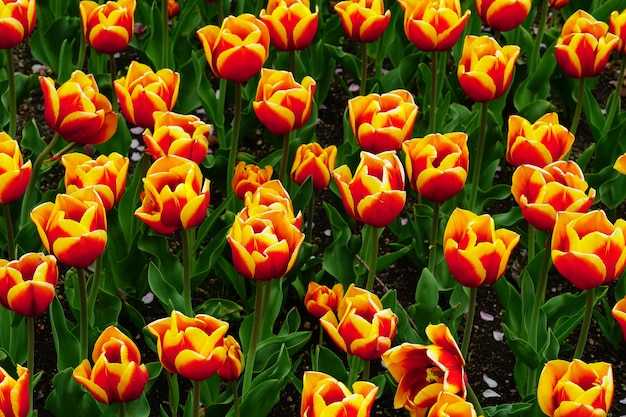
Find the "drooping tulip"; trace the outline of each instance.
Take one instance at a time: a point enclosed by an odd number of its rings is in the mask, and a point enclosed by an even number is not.
[[[0,132],[0,204],[8,204],[19,200],[23,195],[28,185],[32,172],[32,164],[30,160],[24,163],[22,154],[18,142],[14,140],[5,132]]]
[[[307,48],[313,40],[318,28],[318,9],[314,13],[310,9],[309,0],[269,0],[266,9],[261,10],[259,15],[261,20],[265,23],[269,31],[271,44],[277,49],[281,51],[288,51],[301,50]]]
[[[324,148],[316,142],[300,145],[296,150],[291,171],[291,178],[296,184],[301,185],[310,177],[312,178],[313,188],[316,190],[322,190],[327,188],[330,182],[333,171],[335,167],[335,162],[337,154],[337,148],[334,144]]]
[[[29,384],[30,374],[27,368],[23,367],[18,364],[16,369],[18,378],[14,379],[4,368],[0,368],[0,413],[8,417],[26,417],[29,415],[30,403],[30,393]]]
[[[136,6],[136,0],[126,0],[108,1],[102,5],[90,0],[83,0],[79,2],[79,8],[84,36],[87,44],[99,52],[107,54],[113,54],[118,53],[124,50],[132,39],[134,31],[134,14]]]
[[[305,371],[303,378],[303,387],[300,416],[305,417],[347,416],[368,417],[379,389],[375,384],[365,381],[358,381],[353,384],[352,391],[341,382],[330,376],[321,372]]]
[[[307,291],[304,298],[304,303],[308,312],[318,319],[325,315],[328,312],[337,312],[338,308],[339,302],[343,297],[344,291],[343,285],[339,283],[334,285],[331,289],[324,285],[321,285],[311,280],[308,285]]]
[[[0,33],[3,33],[0,37],[0,49],[9,49],[15,47],[31,34],[36,24],[36,0],[0,0]]]
[[[384,0],[345,0],[336,4],[334,8],[339,15],[343,27],[345,32],[350,39],[361,42],[373,42],[382,36],[390,21],[390,10],[384,11]]]
[[[511,30],[517,27],[525,20],[529,13],[532,5],[532,0],[475,0],[476,10],[483,23],[498,31],[502,32]]]
[[[254,164],[248,164],[244,161],[241,161],[237,164],[233,178],[232,186],[236,196],[240,199],[243,200],[247,192],[254,192],[261,185],[271,180],[273,168],[270,164],[262,168]]]

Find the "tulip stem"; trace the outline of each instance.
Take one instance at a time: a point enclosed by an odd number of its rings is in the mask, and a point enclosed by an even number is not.
[[[584,96],[585,90],[585,78],[581,77],[579,80],[579,84],[577,97],[577,101],[570,131],[571,134],[575,136],[580,119],[582,110]]]
[[[248,350],[247,357],[248,357],[244,372],[243,394],[246,394],[250,388],[254,367],[254,363],[256,354],[256,350],[262,325],[263,317],[265,315],[264,306],[266,305],[264,302],[265,286],[271,284],[271,281],[256,281],[257,284],[255,298],[255,309],[253,319],[253,325]]]
[[[148,154],[144,153],[141,156],[133,174],[133,182],[136,174],[140,176],[137,178],[143,179],[148,169],[149,165],[148,159],[150,158]],[[135,216],[133,211],[131,211],[131,215],[129,237],[130,242],[129,243],[133,242],[136,231],[137,225],[139,221]],[[135,188],[133,197],[132,198],[133,207],[140,198],[141,192],[143,188],[139,183]],[[138,202],[141,204],[141,201]]]
[[[92,326],[94,322],[96,314],[95,313],[95,305],[101,282],[103,262],[103,253],[96,259],[95,266],[95,270],[93,274],[90,279],[91,285],[89,290],[88,301],[88,306],[87,310],[89,315],[89,321]]]
[[[288,160],[289,158],[289,148],[290,143],[291,131],[283,135],[283,145],[281,158],[280,165],[279,178],[282,184],[286,185],[288,178],[286,177]]]
[[[116,95],[114,87],[113,89],[113,84],[116,79],[117,70],[116,69],[116,63],[114,54],[110,54],[109,57],[110,68],[111,78],[111,97],[112,111],[117,114],[119,111],[118,101]]]
[[[370,377],[370,360],[365,360],[364,358],[363,363],[362,380],[365,381],[369,381]]]
[[[84,271],[82,268],[76,268],[78,285],[80,313],[79,321],[80,331],[80,361],[88,358],[88,347],[89,343],[88,338],[88,322],[87,299],[86,283]]]
[[[621,92],[623,84],[626,67],[626,54],[621,58],[620,70],[615,90],[612,94],[613,95],[610,108],[607,115],[606,122],[603,128],[603,136],[609,130],[613,122],[615,115],[620,103]]]
[[[162,39],[161,37],[162,55],[161,68],[168,68],[169,34],[169,25],[168,4],[168,0],[161,0],[162,22]]]
[[[35,374],[34,373],[35,340],[35,328],[34,317],[27,317],[28,344],[27,349],[27,366],[29,373],[29,392],[30,404],[29,408],[30,412],[29,415],[32,415],[33,409],[34,407],[33,382]]]
[[[595,304],[595,288],[591,288],[586,291],[586,302],[583,320],[582,325],[580,330],[577,345],[574,354],[573,359],[581,359],[583,354],[586,343],[591,321],[593,311]]]
[[[307,208],[307,213],[306,232],[305,237],[306,235],[306,241],[310,243],[312,242],[313,225],[314,215],[315,197],[315,193],[313,193],[310,201]]]
[[[223,0],[218,0],[216,4],[217,6],[217,11],[218,25],[222,26],[221,25],[224,19],[224,12],[223,7],[224,9]]]
[[[238,146],[238,140],[240,125],[242,106],[242,87],[241,83],[235,83],[235,104],[234,117],[232,123],[231,138],[229,152],[227,178],[227,182],[226,186],[228,190],[227,196],[233,193],[232,181],[234,176],[235,165]],[[220,99],[222,93],[220,90]]]
[[[435,201],[433,208],[433,214],[432,221],[431,234],[429,244],[429,251],[428,268],[430,272],[434,275],[435,274],[436,258],[437,252],[438,230],[439,223],[440,203]]]
[[[468,353],[469,347],[472,331],[475,312],[476,307],[477,291],[477,287],[470,287],[469,298],[469,303],[463,337],[461,351],[463,358],[467,360]]]
[[[380,227],[381,228],[373,227],[375,226],[365,225],[371,229],[370,238],[370,244],[369,248],[370,250],[368,264],[368,272],[366,286],[366,290],[371,292],[373,289],[376,273],[378,257],[379,243],[379,239],[381,235],[384,228]]]
[[[83,31],[83,33],[80,37],[79,48],[79,53],[76,66],[76,69],[82,71],[85,62],[87,45],[86,40]]]
[[[192,416],[195,417],[199,417],[200,413],[200,401],[201,385],[200,387],[201,382],[199,381],[193,380],[192,383]]]
[[[483,416],[484,414],[481,406],[479,401],[470,384],[466,382],[467,396],[469,400],[474,406],[476,413],[477,416]]]
[[[295,78],[296,78],[297,68],[296,51],[294,50],[290,50],[289,52],[288,50],[289,62],[290,70],[294,77]]]
[[[14,236],[14,232],[9,203],[3,205],[3,212],[5,220],[7,233],[8,255],[8,259],[11,260],[16,259],[16,250]]]
[[[469,206],[472,211],[476,212],[476,207],[475,207],[479,186],[480,175],[485,143],[486,132],[488,116],[488,101],[481,103],[480,116],[480,123],[478,143],[474,164],[471,187],[470,201]]]
[[[535,254],[535,244],[536,230],[533,226],[529,224],[528,227],[528,244],[527,248],[528,258],[527,262],[530,263],[533,258],[534,258]]]
[[[233,393],[233,404],[235,417],[239,417],[240,415],[239,394],[236,380],[232,380],[234,381],[231,381],[231,386]]]
[[[431,52],[431,83],[429,117],[429,133],[436,133],[436,113],[437,91],[437,50]]]
[[[540,49],[546,25],[548,11],[548,7],[549,3],[548,0],[542,0],[536,38],[533,44],[533,48],[528,62],[528,74],[534,74],[537,66],[538,65]]]
[[[7,69],[8,89],[9,95],[10,117],[9,131],[8,133],[11,138],[16,140],[17,107],[15,81],[14,58],[13,48],[9,48],[7,51]]]
[[[119,402],[118,405],[118,417],[125,417],[126,415],[126,403],[124,402]]]
[[[183,295],[185,307],[185,314],[190,317],[193,317],[194,313],[191,297],[190,266],[191,262],[191,257],[190,230],[183,228],[181,230],[183,263]]]
[[[368,61],[367,50],[367,42],[361,42],[361,57],[362,61],[361,74],[360,91],[360,95],[363,96],[366,94],[367,70]]]

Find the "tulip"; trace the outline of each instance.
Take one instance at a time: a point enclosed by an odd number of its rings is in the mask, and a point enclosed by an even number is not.
[[[288,51],[301,50],[307,48],[311,43],[317,31],[318,25],[318,7],[313,14],[310,9],[309,0],[269,0],[266,9],[261,10],[259,17],[265,24],[269,31],[271,44],[277,49],[281,51]]]
[[[368,417],[379,389],[375,384],[364,381],[358,381],[353,384],[353,392],[342,383],[330,376],[321,372],[305,371],[303,378],[303,386],[300,417],[351,416]]]
[[[23,367],[17,364],[17,380],[12,377],[5,369],[0,368],[0,414],[9,417],[26,417],[29,415],[30,403],[29,382],[30,374],[27,368]]]
[[[454,394],[442,391],[439,395],[435,404],[429,409],[427,417],[477,417],[473,404]]]
[[[411,187],[424,197],[435,202],[443,202],[458,194],[464,186],[467,176],[469,164],[469,154],[467,146],[467,134],[457,132],[445,134],[430,134],[421,139],[413,139],[403,142],[402,147],[405,154],[405,166]]]
[[[203,46],[207,61],[216,77],[243,84],[260,71],[268,57],[269,53],[270,34],[268,29],[264,23],[251,14],[243,14],[239,16],[229,16],[224,19],[221,26],[207,25],[196,32]]]
[[[557,161],[542,168],[531,165],[520,165],[513,174],[511,191],[516,201],[520,206],[523,215],[527,222],[539,230],[550,231],[554,228],[557,212],[561,211],[580,212],[586,212],[591,206],[595,198],[596,192],[593,188],[589,188],[580,167],[574,161]]]
[[[506,156],[507,160],[511,165],[516,166],[527,164],[543,167],[558,160],[566,157],[570,150],[574,140],[574,135],[565,127],[559,123],[557,113],[553,112],[544,115],[532,124],[522,117],[515,115],[510,116],[508,122],[508,136]]]
[[[616,48],[617,52],[622,55],[626,54],[626,8],[620,13],[616,10],[611,13],[609,20],[609,32],[617,36],[618,38],[618,42]]]
[[[224,363],[226,359],[227,352],[224,346],[224,336],[229,328],[228,323],[204,314],[199,314],[192,318],[186,316],[179,312],[174,310],[170,317],[154,321],[147,325],[148,331],[157,338],[157,352],[161,363],[166,370],[173,374],[178,374],[193,381],[202,381],[215,374]]]
[[[339,188],[344,207],[349,215],[359,221],[377,228],[385,227],[399,215],[402,210],[406,199],[404,169],[395,152],[390,151],[381,153],[377,155],[362,151],[360,155],[361,160],[353,176],[346,164],[333,171],[333,176]]]
[[[468,10],[461,16],[460,0],[427,0],[414,3],[410,1],[401,1],[400,3],[404,10],[404,30],[407,37],[416,47],[425,52],[440,51],[448,51],[456,44],[464,29],[471,12]]]
[[[330,312],[337,312],[338,308],[339,302],[343,297],[344,292],[343,285],[339,283],[334,285],[332,289],[328,288],[327,286],[318,284],[312,280],[308,285],[307,291],[304,298],[304,303],[308,312],[316,318],[319,319],[327,313]]]
[[[602,362],[588,364],[577,359],[571,362],[560,360],[551,360],[545,366],[540,375],[537,392],[537,401],[543,413],[550,417],[567,416],[606,416],[613,400],[614,388],[612,369],[610,364]]]
[[[136,6],[136,0],[128,0],[108,1],[101,5],[94,1],[88,0],[79,1],[79,9],[81,17],[83,31],[87,44],[99,52],[107,54],[113,54],[118,53],[125,49],[131,40],[134,32],[134,14]]]
[[[372,42],[378,39],[385,31],[390,21],[390,10],[384,11],[384,4],[383,0],[345,0],[336,4],[334,8],[339,15],[344,30],[348,37],[355,41],[364,42]]]
[[[167,5],[168,13],[168,17],[171,19],[178,15],[180,7],[179,3],[175,0],[168,0]]]
[[[452,394],[457,394],[465,399],[467,378],[464,368],[465,362],[453,337],[447,326],[443,324],[431,325],[426,326],[426,335],[433,344],[427,345],[404,343],[389,350],[382,356],[383,362],[394,379],[399,383],[394,400],[394,408],[404,407],[414,416],[424,416],[428,408],[435,404],[440,393],[444,392]]]
[[[267,69],[262,69],[255,100],[253,104],[254,112],[267,129],[276,135],[284,135],[303,126],[309,118],[316,86],[315,80],[307,75],[303,80],[301,85],[294,80],[293,74],[287,71]]]
[[[265,168],[261,168],[254,164],[247,164],[243,161],[240,161],[236,167],[235,173],[233,179],[232,186],[236,196],[240,199],[243,200],[248,191],[254,193],[259,186],[271,180],[271,178],[273,171],[273,167],[270,165],[265,166]]]
[[[143,179],[144,189],[141,207],[135,211],[135,215],[155,231],[162,234],[171,234],[180,227],[187,229],[198,226],[205,218],[210,201],[209,180],[204,179],[198,165],[194,162],[178,156],[170,155],[161,158],[154,162]]]
[[[335,162],[337,154],[337,147],[333,145],[323,148],[317,142],[313,142],[306,144],[301,144],[296,150],[291,171],[291,178],[296,184],[301,185],[305,182],[307,178],[311,177],[314,189],[319,191],[327,188],[330,182],[331,174],[335,167]]]
[[[570,0],[549,0],[549,3],[551,7],[558,9],[565,7],[568,3],[569,5]]]
[[[67,194],[71,194],[79,189],[87,187],[95,187],[95,191],[99,194],[106,211],[112,210],[110,209],[119,202],[125,190],[129,159],[113,151],[109,156],[102,155],[98,156],[95,160],[81,153],[73,153],[62,155],[62,163],[65,168],[65,185]]]
[[[532,0],[475,0],[476,9],[479,16],[484,24],[498,31],[502,32],[511,30],[517,27],[525,20],[529,13],[532,4]]]
[[[36,0],[0,0],[0,33],[3,33],[0,37],[0,49],[9,49],[15,47],[31,34],[35,26],[36,20]]]
[[[0,261],[0,305],[26,317],[36,317],[46,310],[55,296],[55,289],[58,278],[58,271],[57,262],[54,256],[41,253],[27,253],[17,260],[9,261]]]
[[[612,309],[611,313],[613,317],[618,323],[621,327],[624,338],[626,341],[626,296],[618,301]]]
[[[92,354],[93,369],[88,359],[84,359],[73,371],[73,378],[80,384],[98,401],[105,404],[133,401],[141,396],[148,381],[149,377],[148,371],[145,365],[141,363],[141,356],[138,348],[131,339],[114,326],[108,326],[96,340]]]
[[[515,45],[507,45],[502,48],[494,38],[487,36],[478,36],[468,35],[465,40],[457,72],[459,82],[464,92],[475,102],[487,102],[498,98],[504,94],[508,89],[512,80],[516,61],[520,53],[520,48]]]
[[[626,154],[621,154],[617,159],[613,166],[613,169],[624,175],[626,175]]]
[[[414,125],[418,112],[418,108],[415,104],[412,96],[407,90],[395,90],[381,95],[373,93],[366,96],[358,96],[348,101],[348,108],[350,124],[358,144],[365,150],[372,153],[378,153],[391,150],[399,150],[403,142],[411,136]]]
[[[443,237],[444,255],[448,266],[453,276],[464,286],[473,287],[492,284],[504,274],[510,255],[520,239],[520,235],[507,229],[495,229],[494,220],[490,215],[486,214],[479,216],[467,210],[456,208],[449,218]]]
[[[376,295],[364,289],[358,288],[351,284],[338,305],[337,312],[328,311],[320,319],[320,323],[338,347],[345,352],[351,355],[355,355],[364,360],[371,360],[380,358],[382,354],[389,349],[396,334],[398,318],[390,309],[384,309],[380,300]]]
[[[60,86],[57,90],[53,79],[48,77],[40,77],[40,84],[43,92],[45,121],[53,131],[68,141],[84,145],[89,144],[100,144],[111,138],[117,129],[118,120],[116,115],[112,110],[111,102],[104,95],[99,92],[94,76],[78,70],[72,73],[70,79]]]
[[[251,217],[259,213],[262,214],[269,210],[285,212],[290,223],[300,229],[302,225],[302,217],[301,213],[295,215],[291,198],[279,180],[272,180],[258,186],[256,190],[252,193],[246,193],[244,200],[244,206],[247,208],[241,214],[242,218],[246,218]]]
[[[23,158],[18,142],[14,140],[5,132],[0,132],[0,204],[8,204],[19,200],[23,195],[27,187],[31,177],[32,171],[32,164],[30,160],[24,163]]]
[[[163,112],[172,110],[176,103],[179,92],[180,74],[167,68],[160,69],[156,73],[147,65],[134,61],[129,66],[127,76],[114,81],[114,87],[121,106],[122,113],[126,120],[137,126],[152,128],[155,124],[153,113],[157,111]]]
[[[217,370],[218,375],[225,381],[233,381],[239,378],[243,370],[244,364],[244,357],[239,343],[231,336],[227,336],[224,340],[224,347],[226,351],[226,356],[224,364]]]
[[[85,268],[93,263],[103,252],[107,241],[107,231],[106,212],[102,201],[84,200],[71,194],[58,194],[54,203],[46,202],[34,208],[30,214],[31,219],[35,224],[40,238],[45,249],[52,254],[61,262],[69,266],[79,268]],[[99,199],[96,193],[94,198]]]
[[[154,121],[154,134],[147,128],[143,134],[143,139],[148,148],[149,152],[154,160],[158,159],[167,155],[176,155],[191,160],[200,165],[205,159],[210,145],[211,125],[205,123],[197,117],[192,115],[182,115],[168,111],[164,112],[158,111],[153,113]]]

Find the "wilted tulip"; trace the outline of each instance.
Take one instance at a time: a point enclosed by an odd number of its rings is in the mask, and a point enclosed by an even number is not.
[[[243,200],[247,192],[251,192],[254,193],[259,186],[271,180],[273,168],[270,164],[262,168],[254,164],[248,164],[243,161],[241,161],[237,164],[233,178],[232,186],[236,196],[240,199]]]
[[[467,133],[456,132],[445,134],[430,134],[420,139],[413,139],[403,142],[402,147],[405,154],[405,166],[411,187],[425,198],[435,202],[443,202],[456,195],[463,189],[467,176],[469,164],[469,154],[467,146]]]
[[[146,128],[151,128],[155,125],[154,112],[159,111],[163,112],[172,110],[178,98],[180,79],[179,73],[173,71],[167,68],[160,69],[155,73],[149,66],[133,60],[128,69],[127,76],[114,81],[114,87],[119,100],[123,116],[134,125]]]
[[[0,49],[9,49],[15,47],[31,34],[36,24],[36,0],[0,0],[0,33],[3,33],[0,37]]]
[[[378,388],[375,384],[364,381],[358,381],[353,384],[352,391],[336,379],[324,373],[309,371],[305,371],[303,378],[303,386],[300,417],[348,416],[369,417],[372,406],[378,392]]]
[[[29,415],[30,403],[30,396],[29,381],[30,375],[28,369],[17,364],[17,369],[18,380],[14,379],[5,369],[0,368],[0,413],[5,416],[10,417],[26,417]]]
[[[73,376],[76,381],[87,389],[97,401],[106,404],[132,401],[140,397],[149,379],[148,371],[145,365],[141,363],[141,356],[138,348],[131,339],[114,326],[108,326],[100,335],[96,341],[92,353],[93,369],[88,359],[84,359],[73,371]]]
[[[111,138],[116,131],[118,122],[117,115],[113,112],[111,103],[106,96],[100,93],[94,77],[90,74],[86,74],[78,70],[73,72],[69,80],[62,84],[57,90],[53,79],[48,77],[40,77],[40,83],[44,98],[44,110],[45,120],[49,127],[67,141],[82,144],[100,144]]]
[[[0,204],[8,204],[19,200],[23,195],[28,185],[32,172],[32,164],[30,160],[24,163],[23,158],[18,142],[14,140],[5,132],[0,132]]]
[[[411,94],[405,90],[395,90],[381,95],[374,93],[364,96],[358,96],[348,101],[348,108],[350,124],[358,144],[365,150],[372,153],[379,153],[385,151],[398,150],[402,147],[402,142],[410,138],[418,112],[418,108]]]
[[[310,45],[317,31],[318,25],[318,14],[317,7],[315,13],[311,12],[310,7],[309,0],[269,0],[266,9],[261,10],[259,17],[266,25],[269,31],[271,44],[277,49],[281,51],[291,51],[305,49]]]
[[[87,44],[99,52],[107,54],[113,54],[118,53],[125,49],[131,40],[134,32],[134,14],[136,6],[136,0],[126,0],[108,1],[102,5],[90,0],[83,0],[79,2],[79,8],[84,36]]]
[[[233,381],[239,378],[244,368],[244,356],[242,352],[240,344],[231,336],[224,337],[224,347],[226,351],[226,356],[224,364],[216,371],[222,379],[226,381]]]
[[[390,20],[390,10],[384,11],[384,4],[383,0],[345,0],[336,4],[334,8],[338,14],[345,32],[352,40],[362,42],[372,42],[378,39],[385,32]]]
[[[186,316],[174,309],[170,317],[154,321],[147,325],[148,330],[157,338],[157,344],[159,360],[165,369],[172,374],[178,374],[194,381],[203,381],[216,373],[224,363],[227,355],[227,351],[224,345],[224,337],[229,327],[228,323],[204,314],[199,314],[192,318]]]
[[[335,162],[337,154],[337,148],[334,144],[324,148],[316,142],[300,145],[296,150],[291,171],[291,178],[296,184],[301,185],[305,182],[308,177],[312,177],[313,187],[316,190],[322,190],[328,187],[331,178],[331,174],[335,167]]]
[[[327,286],[318,284],[312,280],[308,285],[307,291],[304,298],[304,303],[308,312],[316,318],[319,319],[328,312],[337,312],[338,308],[339,302],[343,297],[344,291],[343,285],[339,283],[335,284],[332,289],[328,288]]]
[[[208,25],[198,30],[197,34],[203,46],[207,61],[216,77],[243,84],[260,71],[268,57],[269,53],[270,33],[264,23],[251,14],[243,14],[239,16],[229,16],[224,19],[221,26]]]
[[[444,391],[440,392],[436,402],[429,410],[427,417],[477,417],[473,404],[458,396]]]
[[[626,8],[620,13],[616,10],[611,13],[609,21],[609,32],[615,35],[619,38],[616,49],[618,53],[623,55],[626,54]]]
[[[612,404],[614,389],[612,369],[610,364],[602,362],[588,364],[575,358],[572,362],[561,360],[551,360],[545,366],[540,375],[537,392],[537,401],[543,413],[550,417],[589,416],[606,416]]]
[[[511,30],[517,27],[525,20],[529,13],[532,5],[532,0],[475,0],[476,10],[483,23],[498,31],[502,32]]]
[[[457,73],[460,85],[469,98],[476,102],[487,102],[498,98],[504,94],[508,89],[512,80],[516,61],[520,53],[520,47],[516,45],[507,45],[502,48],[494,38],[487,36],[478,36],[468,35],[465,39]]]

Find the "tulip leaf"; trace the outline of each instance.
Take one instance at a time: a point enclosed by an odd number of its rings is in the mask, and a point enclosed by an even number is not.
[[[286,384],[286,381],[282,379],[270,379],[262,382],[247,392],[249,393],[242,398],[240,406],[240,415],[250,417],[263,417],[268,415],[274,405],[278,403],[280,396],[280,392]],[[226,416],[227,417],[234,417],[234,411],[232,408]]]
[[[377,274],[385,270],[392,264],[399,260],[407,254],[412,248],[412,244],[409,245],[393,244],[390,246],[393,248],[399,248],[393,252],[387,253],[383,255],[378,257],[376,272]]]
[[[283,336],[297,331],[300,327],[301,319],[297,308],[293,307],[287,314],[282,325],[278,334],[279,336]]]
[[[144,392],[140,397],[132,401],[125,402],[125,407],[126,415],[136,417],[148,417],[150,414],[150,405]],[[113,404],[108,406],[104,407],[104,412],[100,417],[116,417],[119,415],[118,412],[119,404]]]
[[[95,147],[101,154],[108,155],[115,151],[122,155],[126,155],[131,147],[132,138],[122,113],[118,113],[118,123],[116,131],[110,139],[101,144],[95,145]]]
[[[526,339],[517,337],[504,322],[502,325],[507,344],[513,352],[517,360],[521,361],[530,368],[538,368],[542,363],[542,359],[538,353],[530,344]]]
[[[593,137],[597,140],[601,137],[606,120],[601,108],[592,91],[586,86],[585,89],[585,93],[583,101],[583,108],[585,116],[589,126],[591,129]]]
[[[170,252],[169,246],[169,242],[166,236],[148,231],[148,233],[141,234],[137,242],[137,246],[144,252],[152,256],[150,258],[166,276],[169,284],[174,288],[182,288],[182,279],[183,271],[177,255]]]
[[[223,257],[219,257],[216,266],[216,274],[221,278],[232,285],[244,305],[246,311],[251,311],[251,306],[248,300],[248,293],[246,287],[246,279],[240,274],[239,274],[231,263]]]
[[[80,361],[79,346],[79,342],[76,336],[68,329],[68,322],[64,315],[63,308],[55,296],[50,306],[50,319],[54,342],[57,354],[57,369],[64,369],[77,365]]]
[[[348,373],[346,370],[346,366],[341,358],[329,349],[320,345],[316,345],[312,350],[311,356],[312,360],[312,371],[322,372],[327,374],[346,384],[348,383]]]
[[[441,308],[438,304],[439,300],[439,289],[437,281],[428,268],[424,268],[417,283],[415,295],[415,299],[416,303],[410,306],[408,311],[418,329],[425,329],[428,324],[433,323],[441,323],[442,312]]]
[[[534,413],[528,413],[527,411],[532,407],[534,402],[523,402],[517,403],[500,404],[496,406],[483,407],[484,417],[513,417],[531,415],[540,416],[540,410],[538,410]]]
[[[517,289],[506,279],[499,279],[494,283],[492,287],[495,291],[498,298],[502,306],[507,306],[504,317],[504,321],[510,329],[513,334],[518,334],[522,331],[523,325],[522,303],[521,296]]]
[[[159,300],[168,313],[173,309],[180,311],[185,311],[185,305],[183,297],[164,277],[159,267],[155,263],[150,262],[148,270],[148,280],[150,288]]]
[[[66,45],[63,54],[62,50],[67,43],[67,39],[78,39],[82,36],[80,19],[76,17],[69,17],[65,16],[57,20],[45,30],[34,30],[30,39],[30,49],[32,54],[35,59],[50,68],[58,77],[57,82],[61,83],[65,80],[60,77],[61,73],[61,66],[68,65],[72,65],[71,52]],[[68,58],[68,52],[70,53],[69,58],[71,58],[64,63],[62,62]],[[63,71],[68,71],[64,68]]]
[[[174,110],[180,114],[191,114],[202,105],[199,94],[195,93],[200,89],[201,82],[204,77],[204,70],[205,66],[201,63],[206,60],[203,50],[200,50],[180,56],[189,56],[191,58],[177,68],[180,75],[179,95]],[[185,10],[191,10],[186,7]],[[175,57],[179,56],[178,52]],[[180,21],[177,26],[179,28]]]
[[[272,363],[272,359],[276,356],[280,349],[284,346],[290,356],[292,356],[304,347],[310,338],[312,332],[306,331],[298,331],[286,335],[272,336],[260,342],[257,347],[257,351],[254,365],[254,369],[257,373],[268,367],[268,364]]]
[[[352,260],[353,261],[355,257],[355,253],[349,249],[348,244],[351,237],[351,232],[348,224],[334,207],[324,202],[324,208],[330,223],[333,239],[324,252],[322,265],[325,270],[347,288],[355,279],[355,273]]]
[[[118,322],[118,318],[122,308],[122,303],[119,297],[101,288],[98,291],[96,302],[94,308],[93,317],[95,317],[95,327],[104,329],[112,323]],[[90,288],[90,292],[94,290]]]
[[[50,394],[47,399],[45,407],[49,410],[56,416],[72,417],[97,416],[102,416],[102,411],[94,397],[84,389],[81,385],[76,382],[72,376],[73,368],[66,368],[55,375],[52,381],[55,388]]]

